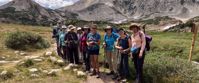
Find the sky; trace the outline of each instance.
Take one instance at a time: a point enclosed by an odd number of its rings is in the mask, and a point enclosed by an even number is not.
[[[66,6],[71,5],[78,1],[79,0],[32,0],[38,3],[42,6],[49,8],[54,9]],[[7,3],[13,0],[0,0],[0,5],[6,4]]]

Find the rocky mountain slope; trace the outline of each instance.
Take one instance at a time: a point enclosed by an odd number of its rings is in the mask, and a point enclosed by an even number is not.
[[[48,25],[55,20],[64,19],[69,17],[73,17],[71,15],[71,13],[63,13],[60,11],[56,11],[49,9],[45,8],[41,6],[37,3],[31,0],[14,0],[10,2],[9,3],[2,6],[0,6],[0,21],[7,22],[14,22],[26,24],[35,24]]]
[[[78,14],[79,19],[88,20],[88,21],[95,20],[114,21],[114,22],[123,21],[129,20],[138,19],[152,18],[160,16],[168,16],[177,18],[182,19],[187,19],[192,18],[199,15],[199,1],[195,0],[81,0],[75,4],[71,6],[67,6],[59,9],[59,10],[66,11],[70,11]]]

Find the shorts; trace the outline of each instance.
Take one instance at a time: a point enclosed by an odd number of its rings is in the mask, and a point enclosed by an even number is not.
[[[91,55],[99,55],[99,49],[95,49],[97,50],[88,50],[90,56]]]

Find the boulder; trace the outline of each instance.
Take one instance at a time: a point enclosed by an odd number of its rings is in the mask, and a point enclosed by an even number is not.
[[[31,68],[33,69],[29,69],[29,72],[34,73],[40,71],[36,68]]]
[[[48,74],[50,76],[56,76],[58,74],[56,73],[62,70],[60,69],[53,69],[49,71]]]
[[[42,62],[44,60],[39,58],[37,59],[33,59],[33,61],[38,62]]]
[[[20,55],[23,56],[27,55],[25,52],[21,52]]]
[[[46,74],[48,74],[48,71],[46,70],[41,71]]]
[[[57,58],[52,56],[50,56],[50,61],[53,62],[57,62]]]
[[[37,74],[32,74],[31,73],[30,77],[36,78],[40,76]]]
[[[52,52],[48,51],[50,52],[46,52],[45,55],[46,56],[51,56],[52,54]]]
[[[87,76],[85,75],[87,74],[82,71],[77,71],[77,76]]]
[[[20,53],[20,51],[16,51],[13,53],[18,54]]]
[[[2,71],[0,75],[5,75],[9,72],[5,70],[3,71]]]
[[[65,64],[63,60],[57,60],[56,62],[58,65],[63,66]]]
[[[73,72],[77,72],[79,70],[77,69],[73,69]]]

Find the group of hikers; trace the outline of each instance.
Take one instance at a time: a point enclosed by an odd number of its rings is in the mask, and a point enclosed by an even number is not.
[[[108,67],[110,71],[106,74],[109,75],[113,75],[112,80],[117,80],[122,82],[126,82],[130,74],[129,71],[129,57],[133,60],[135,69],[136,71],[136,83],[143,83],[143,68],[145,53],[145,51],[149,49],[147,38],[144,32],[145,31],[142,31],[140,26],[135,24],[130,25],[129,30],[132,34],[132,35],[127,33],[124,28],[120,28],[116,30],[111,26],[109,26],[109,25],[104,28],[105,34],[103,38],[103,41],[101,41],[101,36],[98,31],[98,26],[95,24],[89,25],[91,26],[86,25],[82,27],[76,27],[73,25],[65,26],[62,22],[58,22],[53,28],[53,38],[55,38],[57,45],[57,51],[58,55],[62,57],[65,62],[68,62],[73,65],[76,66],[80,65],[82,62],[84,66],[85,66],[84,71],[90,75],[92,76],[96,76],[96,78],[100,78],[99,64],[100,48],[104,48],[104,61],[108,63]],[[101,43],[103,45],[100,47]]]

